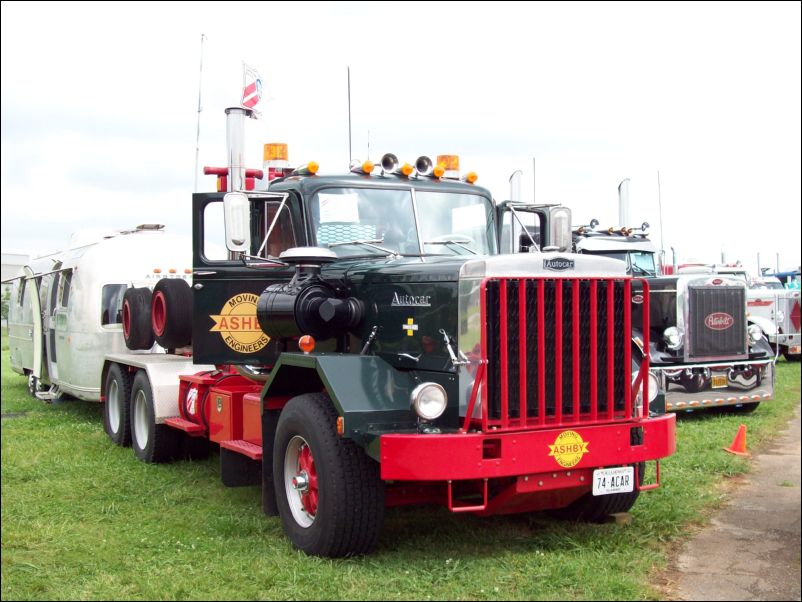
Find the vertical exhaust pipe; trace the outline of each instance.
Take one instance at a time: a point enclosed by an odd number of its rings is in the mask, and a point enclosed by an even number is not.
[[[522,198],[522,179],[523,173],[521,170],[517,170],[512,173],[509,179],[510,191],[510,200],[514,202],[521,202]]]
[[[630,181],[628,177],[620,183],[618,188],[619,194],[619,225],[623,227],[628,225],[630,223],[629,206],[629,189]]]
[[[246,118],[252,117],[253,110],[240,107],[230,107],[224,110],[227,116],[227,150],[228,154],[227,161],[228,169],[227,192],[247,190],[245,181],[246,173],[244,151],[244,126]]]

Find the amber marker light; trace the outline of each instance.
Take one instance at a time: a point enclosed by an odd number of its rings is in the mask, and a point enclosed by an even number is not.
[[[436,178],[442,178],[445,173],[445,167],[443,164],[439,164],[433,168],[433,176]]]
[[[362,163],[362,168],[363,172],[367,175],[369,175],[373,172],[374,165],[371,161],[366,161]]]
[[[401,167],[400,171],[404,176],[409,177],[412,173],[414,169],[412,165],[406,163]]]
[[[337,418],[336,425],[336,431],[339,436],[345,435],[344,434],[344,418],[341,416]]]
[[[263,149],[263,160],[267,161],[279,160],[288,161],[288,145],[285,143],[265,143]]]
[[[296,169],[292,173],[292,175],[298,175],[302,176],[315,175],[319,169],[319,164],[313,161]]]
[[[477,180],[479,175],[475,172],[469,172],[465,177],[465,182],[469,183],[470,184],[474,184]]]
[[[315,349],[315,339],[309,335],[305,335],[300,338],[298,343],[299,347],[304,354],[308,354]]]

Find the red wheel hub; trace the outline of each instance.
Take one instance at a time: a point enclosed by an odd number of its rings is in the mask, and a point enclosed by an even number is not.
[[[152,325],[154,333],[158,336],[162,336],[164,333],[166,321],[166,301],[163,292],[158,291],[153,294],[152,301]]]
[[[131,312],[129,302],[126,300],[123,305],[122,318],[123,330],[124,336],[127,340],[129,338],[131,329]]]
[[[309,446],[304,444],[299,450],[298,467],[298,474],[294,480],[300,481],[305,480],[307,485],[301,490],[299,489],[302,504],[305,510],[310,516],[314,517],[317,511],[319,490],[318,489],[318,481],[314,459]]]

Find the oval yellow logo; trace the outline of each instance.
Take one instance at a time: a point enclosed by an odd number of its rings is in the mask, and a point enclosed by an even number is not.
[[[566,468],[570,468],[578,464],[588,449],[589,442],[585,442],[577,432],[570,430],[566,430],[558,435],[553,445],[549,445],[550,450],[549,456],[553,456],[559,465]]]
[[[227,346],[240,353],[254,353],[264,348],[268,343],[270,339],[260,328],[257,317],[257,309],[258,295],[250,293],[243,293],[234,296],[226,302],[219,315],[210,315],[214,323],[209,332],[219,332]]]

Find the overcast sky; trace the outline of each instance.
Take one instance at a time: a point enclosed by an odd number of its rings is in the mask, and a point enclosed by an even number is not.
[[[200,165],[225,165],[225,107],[240,102],[242,60],[259,69],[265,86],[261,120],[248,122],[246,136],[249,166],[262,167],[262,144],[274,141],[288,142],[291,164],[319,161],[322,173],[343,172],[348,164],[347,67],[351,68],[353,155],[377,160],[388,151],[411,163],[418,155],[459,154],[462,171],[474,170],[499,201],[509,197],[508,176],[523,169],[523,199],[567,204],[577,225],[598,218],[603,225],[618,225],[617,186],[625,177],[631,180],[632,225],[650,222],[655,243],[661,247],[657,173],[661,183],[663,247],[676,247],[681,261],[741,260],[753,270],[760,252],[762,265],[800,265],[800,72],[800,3],[501,3],[169,3],[2,3],[2,251],[35,254],[67,246],[71,233],[85,229],[120,229],[147,222],[165,223],[172,231],[190,233],[202,33],[203,59]],[[215,178],[200,176],[200,190],[213,190]]]

